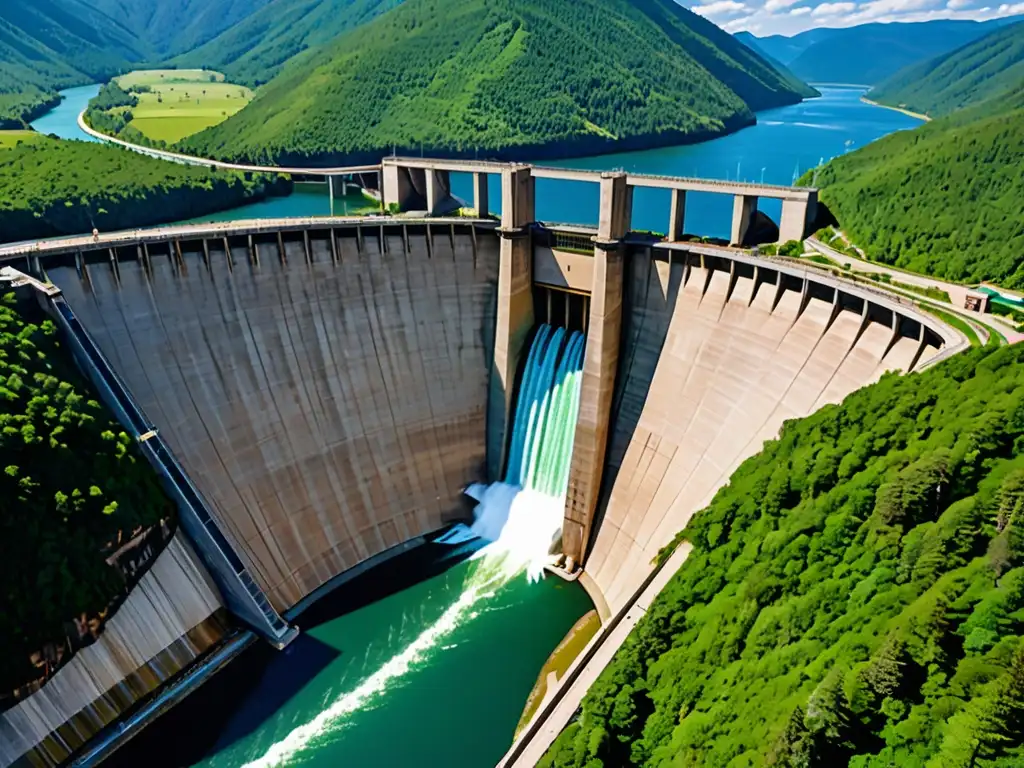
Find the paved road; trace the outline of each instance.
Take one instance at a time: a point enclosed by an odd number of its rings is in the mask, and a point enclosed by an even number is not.
[[[922,296],[914,297],[920,301],[978,324],[991,327],[1007,338],[1008,343],[1015,343],[1024,339],[1024,334],[1017,332],[1014,324],[998,315],[973,311],[965,308],[965,301],[969,290],[966,286],[927,276],[900,271],[875,262],[866,261],[835,250],[814,238],[809,238],[807,242],[810,247],[819,252],[840,263],[849,263],[853,269],[864,273],[889,275],[893,281],[926,288],[930,287],[944,290],[950,297],[952,304]]]
[[[92,129],[84,120],[85,111],[78,115],[78,124],[82,131],[102,142],[114,144],[138,153],[175,163],[245,172],[295,174],[332,176],[362,173],[379,173],[381,169],[380,164],[359,166],[308,168],[265,166],[235,164],[146,147],[115,138]]]
[[[83,248],[123,245],[145,239],[149,240],[194,237],[219,237],[230,235],[277,231],[278,229],[297,230],[313,227],[342,227],[355,224],[372,226],[393,223],[465,224],[496,225],[495,221],[458,217],[433,217],[429,219],[405,216],[364,215],[343,217],[299,217],[268,219],[260,219],[153,227],[99,234],[95,239],[92,235],[83,235],[34,241],[24,241],[0,246],[0,260],[57,252],[65,252]]]

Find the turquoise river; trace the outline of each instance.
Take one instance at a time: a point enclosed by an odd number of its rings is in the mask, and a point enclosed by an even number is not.
[[[482,577],[488,560],[469,559],[479,543],[466,542],[452,546],[433,544],[419,548],[339,588],[297,618],[302,635],[282,653],[256,644],[186,701],[113,756],[111,766],[207,766],[221,768],[271,764],[333,767],[483,768],[493,765],[509,745],[526,699],[547,656],[578,619],[593,607],[580,587],[551,578],[531,584],[523,574],[497,584]],[[758,125],[707,143],[565,161],[558,165],[597,170],[613,169],[787,184],[820,162],[864,145],[887,134],[919,125],[913,117],[862,102],[863,89],[823,87],[821,98],[758,114]],[[538,218],[587,225],[598,194],[595,185],[540,181],[537,190]],[[330,206],[323,185],[300,185],[292,196],[238,208],[212,217],[220,220],[327,214]],[[687,203],[687,231],[718,237],[727,232],[731,200],[693,194]],[[75,119],[97,87],[70,90],[63,104],[34,124],[37,129],[66,138],[83,138]],[[635,229],[664,230],[667,222],[668,195],[641,189],[634,200]],[[455,177],[455,193],[468,196],[468,179]],[[767,202],[762,210],[774,217],[779,213]],[[334,213],[343,214],[348,203],[341,201]],[[501,199],[495,185],[490,200]]]

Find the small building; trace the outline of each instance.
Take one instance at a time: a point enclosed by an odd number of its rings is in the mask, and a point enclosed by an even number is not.
[[[989,311],[990,294],[973,291],[968,291],[965,300],[964,307],[969,310],[981,313],[985,313]]]

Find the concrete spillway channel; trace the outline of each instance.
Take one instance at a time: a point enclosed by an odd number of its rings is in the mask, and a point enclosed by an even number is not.
[[[602,191],[596,229],[544,227],[535,222],[530,166],[485,166],[469,172],[503,176],[502,220],[430,218],[322,219],[173,228],[0,251],[0,259],[37,279],[6,275],[43,298],[84,369],[166,482],[181,511],[181,532],[110,622],[106,633],[35,694],[0,716],[0,766],[30,759],[45,766],[87,749],[91,739],[241,627],[282,645],[292,631],[285,619],[327,589],[465,516],[459,496],[467,483],[495,480],[504,468],[515,381],[531,331],[539,321],[587,333],[562,537],[566,568],[586,586],[607,619],[625,614],[652,573],[652,558],[785,420],[809,414],[892,371],[912,371],[966,346],[959,333],[898,298],[743,250],[629,234],[631,187],[655,182],[622,174],[591,174]],[[448,180],[416,177],[449,170],[394,162],[384,173],[384,196],[401,205],[438,205]],[[543,748],[541,723],[554,712],[555,699],[527,731],[512,760]],[[772,192],[792,197],[786,227],[809,226],[797,193]],[[750,217],[748,200],[736,215]]]

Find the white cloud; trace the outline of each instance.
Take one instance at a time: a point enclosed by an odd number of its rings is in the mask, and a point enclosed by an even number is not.
[[[844,17],[843,22],[848,25],[859,24],[874,21],[887,21],[901,19],[909,12],[921,10],[936,5],[936,0],[871,0],[860,5],[855,12]]]
[[[745,30],[761,36],[773,34],[792,35],[814,27],[847,27],[870,22],[919,22],[940,19],[960,19],[981,21],[1024,14],[1024,0],[1007,0],[996,6],[985,5],[985,0],[815,0],[817,7],[802,4],[803,0],[676,0],[691,6],[691,10],[711,19],[725,30],[731,32]]]
[[[755,34],[761,31],[761,25],[755,21],[755,15],[751,15],[740,18],[731,20],[720,25],[725,30],[731,33],[742,31],[747,31]]]
[[[706,4],[695,6],[691,8],[693,12],[708,18],[733,15],[744,12],[749,10],[745,4],[736,0],[716,0]]]
[[[830,16],[850,13],[856,9],[856,4],[852,2],[827,2],[819,5],[812,10],[812,15],[816,17],[823,16]]]

